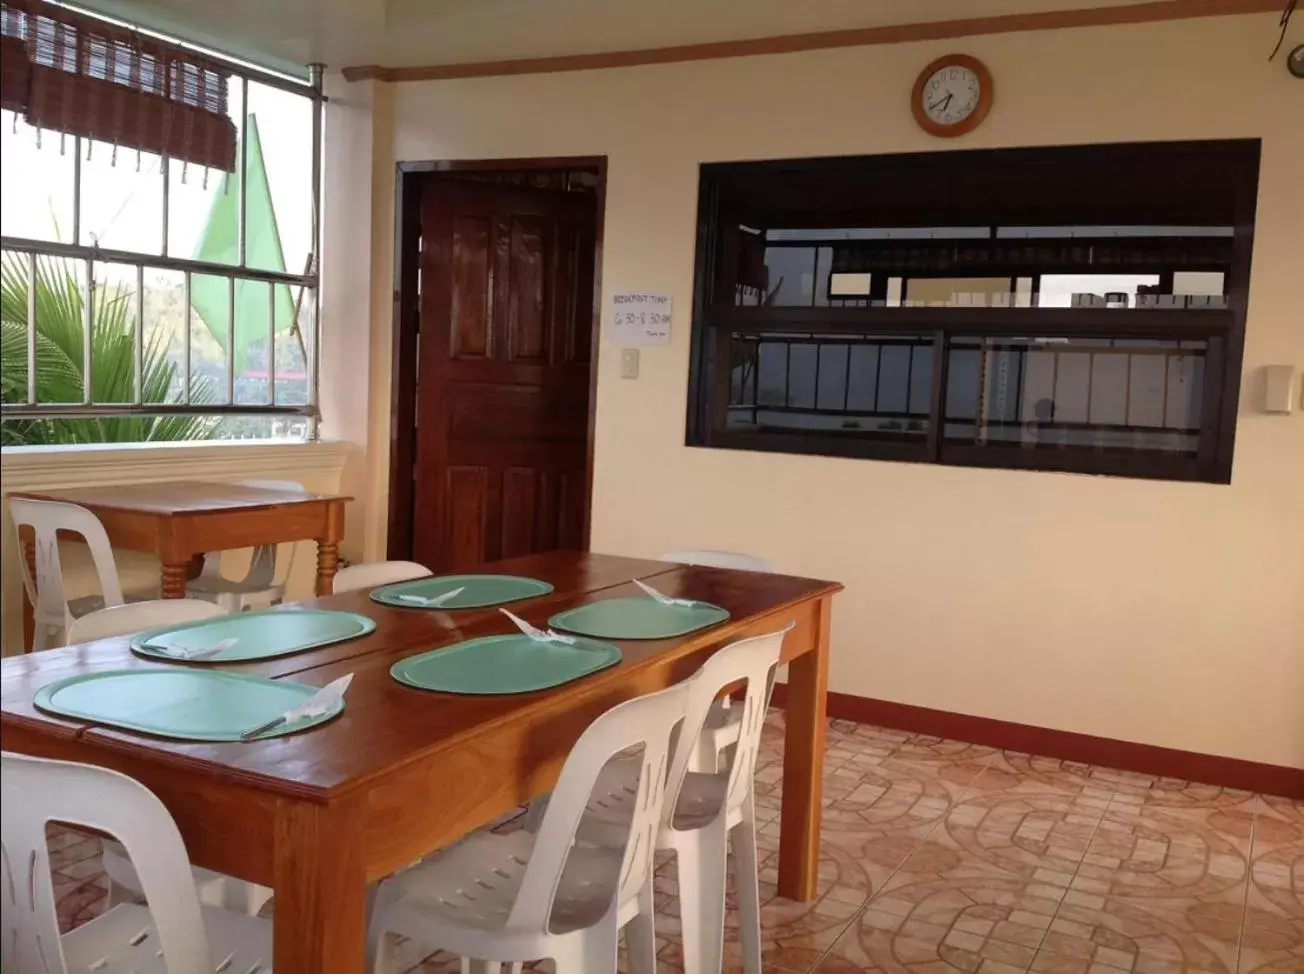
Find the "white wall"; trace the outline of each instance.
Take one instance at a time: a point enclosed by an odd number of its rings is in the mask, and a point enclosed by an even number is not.
[[[388,379],[394,160],[599,155],[608,157],[603,287],[669,291],[677,300],[672,343],[643,353],[640,379],[620,380],[617,348],[603,341],[599,366],[593,542],[597,550],[647,556],[677,546],[737,548],[762,554],[784,571],[842,580],[848,589],[836,602],[831,689],[863,696],[1304,768],[1304,415],[1270,418],[1248,408],[1255,370],[1271,362],[1304,366],[1304,334],[1299,285],[1304,252],[1304,85],[1267,60],[1277,17],[1262,15],[1129,27],[1096,28],[605,71],[366,87],[387,106],[373,126],[373,173],[355,176],[354,191],[372,194],[372,234],[357,233],[356,258],[375,257],[356,280],[372,289],[371,482],[382,485],[387,460]],[[683,446],[698,164],[710,161],[1048,144],[1261,136],[1263,152],[1242,407],[1231,487],[692,449]],[[911,121],[907,94],[920,67],[951,49],[981,56],[996,77],[995,109],[977,132],[953,144],[929,138]],[[383,492],[368,499],[383,525]]]

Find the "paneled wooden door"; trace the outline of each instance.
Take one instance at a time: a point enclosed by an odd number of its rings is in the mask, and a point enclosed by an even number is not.
[[[589,486],[586,465],[593,319],[596,205],[594,193],[535,189],[432,177],[424,183],[421,201],[421,270],[413,508],[413,558],[435,571],[459,570],[507,557],[583,545],[589,510]]]

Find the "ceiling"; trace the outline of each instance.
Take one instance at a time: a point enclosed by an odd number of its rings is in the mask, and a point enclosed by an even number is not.
[[[301,73],[303,65],[317,60],[331,68],[372,64],[397,67],[607,52],[820,31],[1128,4],[1136,0],[709,0],[400,0],[73,0],[77,4],[270,67]]]

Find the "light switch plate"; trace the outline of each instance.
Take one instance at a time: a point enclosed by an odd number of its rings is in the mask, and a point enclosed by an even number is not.
[[[637,379],[639,375],[639,371],[640,353],[638,348],[626,348],[621,350],[621,360],[620,373],[622,378],[631,379]]]
[[[1271,365],[1264,367],[1264,390],[1265,394],[1264,403],[1265,411],[1269,413],[1288,414],[1292,411],[1294,400],[1293,392],[1295,376],[1295,368],[1289,365]]]

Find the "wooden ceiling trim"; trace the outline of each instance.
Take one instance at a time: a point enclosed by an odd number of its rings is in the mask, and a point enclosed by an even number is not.
[[[782,35],[758,38],[642,49],[546,57],[399,67],[370,64],[343,68],[346,81],[377,80],[392,82],[441,80],[592,70],[811,51],[817,50],[937,40],[991,34],[1161,22],[1171,20],[1279,12],[1282,0],[1152,0],[1147,2],[1098,7]]]

